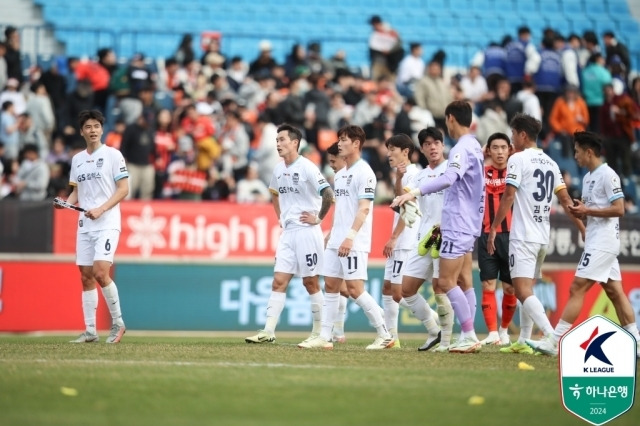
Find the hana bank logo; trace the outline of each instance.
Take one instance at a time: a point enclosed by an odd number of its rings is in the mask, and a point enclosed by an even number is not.
[[[580,345],[580,348],[585,351],[584,358],[585,365],[589,359],[593,358],[601,362],[610,366],[611,367],[583,367],[583,371],[586,373],[614,373],[614,368],[612,363],[607,356],[603,348],[603,344],[617,332],[615,331],[609,331],[599,335],[599,329],[597,325],[593,330],[589,338]]]

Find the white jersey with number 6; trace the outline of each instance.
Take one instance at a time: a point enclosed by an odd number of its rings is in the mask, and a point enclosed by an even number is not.
[[[114,148],[102,144],[97,150],[90,154],[85,150],[75,155],[72,159],[70,174],[70,185],[77,187],[78,201],[80,207],[89,210],[100,206],[114,195],[116,188],[116,182],[121,179],[129,177],[125,161],[120,151]],[[78,233],[83,233],[108,229],[121,230],[121,216],[119,204],[107,211],[98,219],[94,220],[87,218],[82,211],[79,215]]]
[[[517,188],[513,210],[510,239],[547,245],[549,242],[551,202],[554,194],[565,187],[558,165],[540,149],[534,148],[528,148],[511,156],[508,161],[506,183]]]
[[[272,193],[278,195],[280,211],[280,224],[284,229],[291,226],[300,227],[315,226],[300,222],[300,215],[305,211],[317,216],[321,206],[321,199],[320,192],[325,188],[330,186],[315,164],[304,157],[300,156],[288,167],[283,160],[275,166],[269,187]]]
[[[609,207],[613,201],[624,197],[619,178],[615,171],[605,163],[603,163],[593,171],[586,174],[583,180],[582,195],[583,201],[587,208],[603,209]],[[599,217],[588,216],[587,220],[585,244],[585,250],[592,248],[611,253],[618,254],[620,249],[619,228],[619,221],[618,217],[599,218]]]
[[[350,231],[357,213],[360,199],[367,199],[373,202],[377,180],[375,174],[367,162],[360,159],[349,168],[345,167],[336,173],[334,180],[336,202],[334,214],[334,221],[329,241],[327,245],[327,249],[338,249]],[[371,205],[366,219],[353,242],[352,250],[369,253],[371,249],[373,205]]]
[[[410,250],[414,249],[419,226],[416,223],[412,228],[406,227],[404,229],[396,241],[395,250]],[[414,163],[407,166],[406,171],[402,178],[402,186],[414,188],[416,186],[414,180],[420,171]],[[400,215],[398,213],[394,213],[394,218],[392,232],[396,228],[397,224],[400,219]]]

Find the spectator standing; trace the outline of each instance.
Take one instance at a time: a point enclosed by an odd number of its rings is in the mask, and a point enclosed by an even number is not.
[[[155,178],[154,164],[155,152],[155,145],[154,136],[151,128],[144,115],[140,115],[135,123],[128,125],[123,135],[120,150],[127,163],[130,179],[130,185],[129,198],[133,198],[145,200],[151,200],[154,194]]]
[[[19,115],[26,111],[26,99],[23,93],[19,89],[20,84],[18,80],[12,77],[7,80],[6,86],[0,94],[0,106],[6,101],[11,101],[14,107],[14,111],[16,115]]]
[[[258,164],[253,162],[248,164],[246,177],[238,181],[236,188],[236,201],[239,203],[247,203],[251,204],[258,203],[269,203],[271,199],[271,195],[267,186],[259,177],[258,172],[259,168]]]
[[[4,88],[6,84],[8,78],[7,67],[7,63],[5,57],[7,51],[6,44],[0,41],[0,89]]]
[[[267,40],[262,40],[259,44],[259,55],[250,65],[249,70],[249,74],[253,76],[259,75],[264,72],[268,73],[272,72],[273,68],[277,66],[276,62],[271,55],[272,47],[271,43]]]
[[[396,31],[390,27],[388,23],[383,22],[380,16],[375,15],[370,18],[369,22],[372,27],[372,32],[369,39],[369,47],[371,66],[371,76],[372,80],[377,81],[380,77],[395,73],[404,54],[400,37]]]
[[[418,105],[422,108],[429,110],[433,116],[437,126],[446,133],[445,116],[444,112],[446,107],[452,100],[452,94],[449,86],[442,76],[442,66],[437,60],[432,60],[428,65],[427,70],[427,74],[418,81],[415,88],[415,98]]]
[[[195,60],[195,53],[192,45],[193,43],[193,38],[191,34],[184,34],[176,51],[174,56],[180,66],[185,67],[189,64]]]
[[[605,101],[600,111],[600,120],[602,132],[605,139],[604,144],[606,160],[608,165],[623,179],[623,183],[632,176],[632,161],[631,145],[634,139],[633,121],[640,118],[640,114],[632,98],[624,92],[620,93],[615,93],[613,85],[605,85]],[[626,185],[623,184],[623,190]]]
[[[20,35],[17,28],[8,25],[5,30],[5,38],[6,52],[4,56],[7,66],[7,79],[16,79],[19,83],[23,81],[23,76],[20,49]]]
[[[506,47],[506,76],[510,83],[514,92],[517,93],[521,88],[524,81],[531,78],[538,69],[541,60],[540,56],[531,40],[531,33],[529,27],[523,26],[518,29],[518,40],[511,41]]]
[[[25,201],[41,201],[46,198],[50,175],[50,171],[48,166],[42,159],[39,154],[39,147],[32,144],[27,144],[23,149],[23,153],[24,157],[19,167],[13,187],[20,200]]]
[[[574,86],[567,86],[564,92],[564,96],[558,98],[552,108],[549,118],[550,129],[555,134],[556,138],[562,145],[562,154],[564,158],[568,158],[572,157],[573,147],[573,141],[572,136],[575,132],[586,130],[589,122],[589,114],[586,103],[579,94],[579,89]]]
[[[628,48],[617,40],[614,33],[610,31],[603,32],[603,41],[605,46],[606,60],[607,67],[611,68],[614,63],[616,56],[624,66],[624,75],[626,76],[631,69],[631,63]],[[626,78],[624,80],[626,83]]]
[[[18,158],[20,146],[19,145],[19,133],[18,129],[19,125],[17,116],[15,113],[15,108],[12,102],[7,100],[1,104],[2,111],[0,117],[0,142],[4,143],[5,158],[9,161],[17,160]]]
[[[605,86],[612,83],[612,77],[610,72],[605,66],[605,58],[599,53],[594,53],[589,60],[587,65],[582,72],[582,92],[588,108],[590,118],[589,129],[591,131],[600,133],[600,110],[604,102],[604,90]]]
[[[412,97],[414,94],[414,86],[417,81],[423,77],[425,69],[425,63],[422,57],[423,53],[423,49],[420,43],[412,42],[414,43],[410,43],[410,54],[404,57],[398,67],[398,71],[396,81],[396,86],[399,93],[406,97]]]

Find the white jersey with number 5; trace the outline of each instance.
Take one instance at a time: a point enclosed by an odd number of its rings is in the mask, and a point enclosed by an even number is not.
[[[114,195],[116,188],[116,182],[121,179],[129,177],[125,161],[120,151],[114,148],[102,144],[97,150],[90,154],[85,150],[75,155],[72,159],[70,174],[70,185],[77,187],[78,201],[80,207],[89,210],[100,206]],[[79,215],[78,232],[83,233],[108,229],[121,231],[121,216],[119,204],[107,211],[98,219],[94,220],[87,218],[82,211]]]
[[[428,233],[433,226],[441,223],[445,190],[419,196],[419,205],[422,216],[419,229],[417,236],[418,241]],[[427,181],[435,179],[444,173],[449,165],[446,160],[434,168],[428,166],[420,172],[415,179],[415,186],[418,187]]]
[[[591,172],[587,173],[583,179],[582,195],[583,201],[587,208],[596,209],[601,209],[609,207],[616,200],[624,197],[619,178],[615,171],[605,163],[604,163]],[[604,218],[588,216],[587,221],[585,243],[585,252],[588,248],[618,254],[620,247],[619,230],[619,221],[618,217],[612,217]]]
[[[397,239],[395,247],[396,250],[411,250],[415,248],[415,242],[419,227],[417,223],[412,228],[406,227]],[[407,166],[406,171],[402,178],[402,186],[414,188],[416,185],[414,180],[420,171],[414,163]],[[396,228],[397,224],[400,219],[400,215],[398,213],[394,213],[394,218],[392,232]]]
[[[367,162],[360,159],[349,168],[345,167],[337,172],[334,178],[334,182],[336,202],[334,214],[334,221],[329,242],[326,248],[333,249],[338,249],[350,231],[357,213],[360,199],[367,199],[373,202],[377,180],[375,174]],[[371,248],[373,205],[372,202],[366,219],[353,242],[352,250],[370,253]]]
[[[283,160],[275,166],[269,187],[271,192],[278,195],[280,211],[280,223],[283,228],[290,226],[305,227],[314,225],[305,224],[300,221],[301,214],[306,211],[317,216],[321,206],[321,199],[320,192],[325,188],[330,186],[315,164],[303,156],[299,156],[293,163],[287,166]]]
[[[547,245],[549,242],[551,202],[554,194],[565,187],[558,165],[540,149],[534,148],[528,148],[511,156],[508,161],[506,183],[517,188],[513,210],[510,239]]]

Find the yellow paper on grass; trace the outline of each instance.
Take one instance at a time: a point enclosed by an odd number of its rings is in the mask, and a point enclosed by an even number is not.
[[[518,367],[519,369],[524,370],[535,370],[535,367],[532,366],[524,362],[519,362]]]
[[[484,404],[485,400],[485,398],[481,396],[474,395],[469,398],[468,403],[470,405],[480,405]]]
[[[78,395],[78,391],[74,388],[66,387],[61,387],[60,390],[62,394],[66,396],[70,396],[74,397]]]

